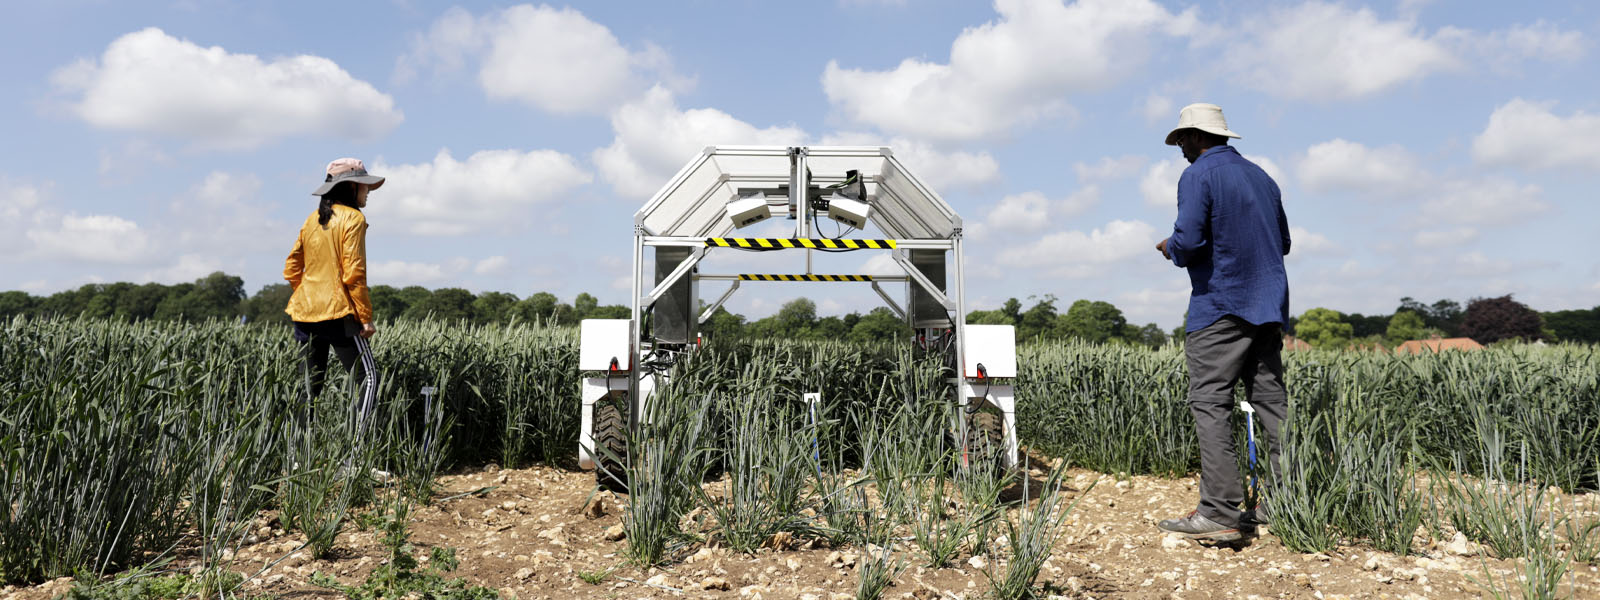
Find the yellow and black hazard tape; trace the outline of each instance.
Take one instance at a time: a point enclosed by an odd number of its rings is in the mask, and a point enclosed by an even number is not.
[[[892,239],[832,239],[822,238],[818,239],[766,238],[706,238],[704,244],[708,247],[722,247],[768,249],[802,248],[809,249],[896,249],[896,241]]]
[[[805,282],[869,282],[874,280],[872,275],[832,275],[810,274],[740,274],[739,279],[745,281],[782,281]]]

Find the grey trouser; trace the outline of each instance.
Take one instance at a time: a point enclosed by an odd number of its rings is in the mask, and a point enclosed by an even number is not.
[[[1197,509],[1200,514],[1220,524],[1231,527],[1238,526],[1245,497],[1230,419],[1234,410],[1233,394],[1234,384],[1241,380],[1245,383],[1246,398],[1255,409],[1257,421],[1265,430],[1271,452],[1269,464],[1276,465],[1279,453],[1278,435],[1287,410],[1281,355],[1282,341],[1280,324],[1272,323],[1256,326],[1234,316],[1227,316],[1203,329],[1187,334],[1185,347],[1190,383],[1188,402],[1196,422],[1196,429],[1201,455],[1201,499]]]

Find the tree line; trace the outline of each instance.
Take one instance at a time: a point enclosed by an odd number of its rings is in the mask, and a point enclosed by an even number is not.
[[[1437,337],[1469,337],[1486,344],[1503,340],[1600,342],[1600,308],[1537,312],[1509,296],[1471,299],[1466,305],[1445,298],[1428,305],[1406,296],[1392,314],[1345,314],[1326,308],[1314,308],[1291,318],[1286,330],[1317,347],[1392,346],[1407,340]],[[84,316],[122,320],[192,321],[235,318],[247,323],[288,324],[284,310],[292,289],[285,283],[270,284],[247,296],[242,278],[216,272],[189,283],[96,283],[39,297],[20,291],[0,292],[0,316]],[[380,319],[429,319],[486,324],[536,322],[573,326],[585,318],[628,318],[630,309],[621,304],[601,305],[593,294],[579,293],[570,304],[545,291],[522,298],[503,292],[474,293],[460,288],[396,287],[380,285],[370,288],[374,311]],[[1183,325],[1169,332],[1154,324],[1129,323],[1120,309],[1105,301],[1076,300],[1062,313],[1056,296],[1030,297],[1031,307],[1012,297],[995,310],[971,311],[967,323],[1014,325],[1019,343],[1037,339],[1080,339],[1097,343],[1120,343],[1155,347],[1183,337]],[[814,301],[802,298],[785,303],[774,315],[752,320],[719,307],[701,329],[708,337],[735,336],[867,340],[903,338],[911,332],[887,307],[819,318]]]

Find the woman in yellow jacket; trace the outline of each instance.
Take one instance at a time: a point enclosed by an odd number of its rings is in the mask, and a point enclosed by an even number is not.
[[[342,158],[328,164],[325,181],[313,194],[321,197],[319,208],[308,216],[285,263],[284,277],[294,289],[286,310],[294,324],[294,337],[300,344],[303,357],[302,369],[309,398],[315,398],[323,388],[330,347],[347,372],[361,371],[359,415],[363,424],[374,408],[379,378],[368,340],[376,332],[366,277],[366,221],[360,209],[366,205],[368,193],[384,184],[384,178],[368,174],[360,159]]]

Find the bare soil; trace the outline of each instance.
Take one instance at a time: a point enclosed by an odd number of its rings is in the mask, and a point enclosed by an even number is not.
[[[504,471],[493,467],[441,477],[439,498],[467,494],[413,510],[411,542],[423,551],[434,546],[455,547],[462,566],[452,574],[500,591],[506,599],[628,598],[708,598],[833,600],[854,597],[860,550],[783,542],[752,555],[699,545],[685,549],[679,559],[662,568],[642,569],[624,564],[624,541],[615,539],[625,498],[595,490],[593,473],[545,467]],[[1301,554],[1286,549],[1267,529],[1235,546],[1207,546],[1159,533],[1155,522],[1189,512],[1197,498],[1197,480],[1133,477],[1120,480],[1082,470],[1069,473],[1067,495],[1078,501],[1053,558],[1047,562],[1038,580],[1052,596],[1064,598],[1319,598],[1479,598],[1485,594],[1475,580],[1493,579],[1515,585],[1520,562],[1489,558],[1474,545],[1429,538],[1419,530],[1418,555],[1402,557],[1361,546],[1344,547],[1327,554]],[[312,560],[299,535],[278,530],[272,515],[266,513],[252,542],[239,551],[234,569],[251,576],[246,593],[297,599],[335,597],[334,592],[309,584],[311,574],[320,571],[352,585],[363,581],[385,554],[377,531],[350,529],[338,537],[336,558]],[[913,565],[897,578],[885,598],[980,598],[989,589],[985,571],[999,577],[1004,556],[961,557],[953,568],[921,568],[917,551],[907,541],[898,547]],[[1600,598],[1600,574],[1594,566],[1577,564],[1569,580],[1575,598]],[[64,579],[33,587],[0,591],[6,599],[45,600],[66,591],[72,581]],[[598,585],[585,582],[578,573],[599,573],[612,570]],[[1041,474],[1035,469],[1029,483],[1036,490]]]

